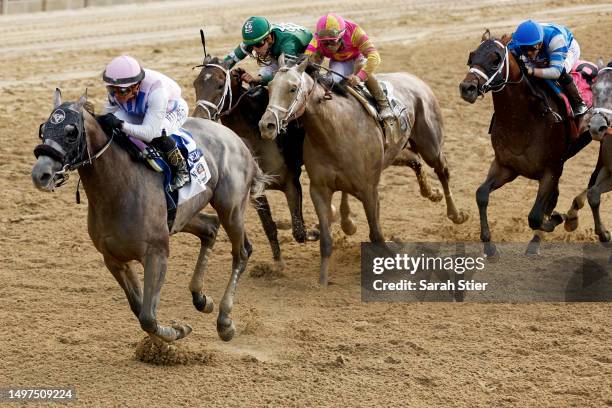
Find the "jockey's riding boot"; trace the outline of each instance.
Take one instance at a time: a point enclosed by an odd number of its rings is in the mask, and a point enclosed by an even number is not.
[[[562,75],[559,79],[559,83],[563,86],[563,88],[567,95],[573,112],[575,117],[581,116],[587,112],[589,108],[588,107],[583,100],[575,83],[572,77],[564,71]]]
[[[367,88],[376,100],[378,105],[380,118],[386,123],[389,119],[395,119],[394,113],[392,111],[387,98],[382,89],[378,81],[373,75],[369,75],[365,82]]]
[[[169,189],[171,192],[177,190],[189,181],[189,173],[186,162],[177,146],[176,142],[172,137],[167,135],[164,128],[161,136],[156,138],[151,141],[151,145],[158,149],[165,157],[167,162],[174,169],[175,176],[171,183]]]
[[[174,149],[166,153],[165,153],[168,161],[170,165],[174,168],[175,172],[175,176],[170,186],[170,191],[176,191],[188,182],[189,182],[190,178],[186,160],[185,160],[177,146]]]

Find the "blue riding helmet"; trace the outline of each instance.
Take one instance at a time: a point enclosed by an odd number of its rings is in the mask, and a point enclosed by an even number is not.
[[[513,42],[519,46],[532,46],[542,42],[544,34],[542,26],[538,22],[531,20],[526,20],[519,25],[514,33],[513,32],[512,38]]]

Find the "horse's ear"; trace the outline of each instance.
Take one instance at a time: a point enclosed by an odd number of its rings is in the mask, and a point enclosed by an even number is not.
[[[282,52],[278,59],[279,68],[286,66],[285,58],[285,54],[283,53]]]
[[[601,69],[605,67],[605,64],[603,58],[601,56],[597,59],[597,63],[598,69]]]
[[[491,34],[489,29],[487,28],[483,34],[481,38],[481,42],[482,40],[483,42],[490,39]]]
[[[87,101],[87,88],[84,93],[74,105],[73,104],[73,109],[76,111],[80,112],[83,108]]]
[[[54,108],[56,108],[61,105],[62,101],[61,100],[61,92],[59,88],[56,88],[54,94],[53,100]]]
[[[309,61],[309,59],[308,58],[304,58],[302,62],[299,64],[297,68],[298,72],[302,73],[305,72],[306,69],[308,65]]]
[[[504,33],[500,40],[504,45],[508,45],[512,39],[512,36],[510,34]]]

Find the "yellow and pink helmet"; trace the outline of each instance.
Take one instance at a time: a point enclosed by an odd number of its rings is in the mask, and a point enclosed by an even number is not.
[[[346,29],[346,23],[344,19],[340,16],[334,13],[329,13],[319,18],[316,27],[316,32],[319,39],[324,41],[327,40],[337,41],[341,38],[344,33]]]

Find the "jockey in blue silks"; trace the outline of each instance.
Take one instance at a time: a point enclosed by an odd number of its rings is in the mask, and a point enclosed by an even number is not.
[[[520,57],[526,62],[527,74],[536,77],[558,81],[566,93],[575,116],[581,116],[589,110],[584,102],[570,73],[580,56],[580,46],[569,29],[562,25],[547,23],[539,23],[532,20],[528,20],[521,23],[512,35],[512,40],[508,46],[512,52]]]

